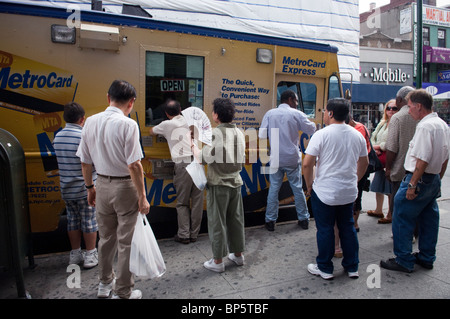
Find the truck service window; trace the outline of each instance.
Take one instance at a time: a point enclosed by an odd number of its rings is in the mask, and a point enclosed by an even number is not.
[[[167,119],[163,110],[164,103],[169,99],[173,99],[180,102],[182,109],[192,106],[196,106],[203,109],[204,65],[204,57],[148,51],[146,54],[146,82],[145,86],[146,90],[145,94],[146,104],[146,126],[151,126],[156,125]]]
[[[278,83],[277,90],[277,105],[281,104],[280,103],[280,96],[284,91],[289,89],[297,93],[298,99],[298,109],[303,112],[310,118],[315,118],[316,110],[316,104],[317,88],[315,84],[311,83],[303,83],[289,82],[283,81]]]

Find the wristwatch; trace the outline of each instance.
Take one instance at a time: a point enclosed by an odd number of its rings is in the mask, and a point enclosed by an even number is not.
[[[418,186],[416,185],[414,185],[410,183],[408,185],[408,189],[414,189]]]

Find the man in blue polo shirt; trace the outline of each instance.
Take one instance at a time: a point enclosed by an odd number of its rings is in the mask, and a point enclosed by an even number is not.
[[[85,112],[82,106],[74,102],[64,105],[64,118],[66,125],[55,137],[53,142],[58,164],[60,177],[60,186],[62,198],[65,201],[67,214],[68,232],[71,248],[69,264],[78,264],[83,263],[83,268],[90,268],[95,267],[98,263],[98,256],[96,247],[96,243],[98,227],[95,214],[95,208],[88,205],[87,198],[87,193],[82,173],[80,158],[76,154],[81,138],[82,127],[85,120]],[[81,252],[81,237],[83,236],[86,247],[86,253]]]

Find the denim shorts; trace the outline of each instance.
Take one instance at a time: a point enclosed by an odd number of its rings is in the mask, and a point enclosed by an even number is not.
[[[68,225],[67,226],[68,231],[80,230],[84,233],[89,233],[98,231],[98,226],[95,213],[95,208],[90,206],[89,205],[87,199],[83,199],[79,200],[66,200],[67,220]]]

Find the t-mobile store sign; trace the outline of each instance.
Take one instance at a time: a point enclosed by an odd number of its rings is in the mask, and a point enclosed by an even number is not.
[[[367,83],[399,84],[403,84],[408,85],[412,82],[412,78],[411,74],[412,72],[412,68],[406,65],[406,70],[401,67],[390,67],[386,68],[386,66],[374,67],[373,66],[366,69],[367,71],[361,73],[361,81]]]
[[[373,68],[373,73],[371,73],[372,81],[376,82],[395,83],[405,83],[409,76],[407,73],[403,72],[401,68],[395,69],[390,69],[392,68],[387,69],[381,68]]]

